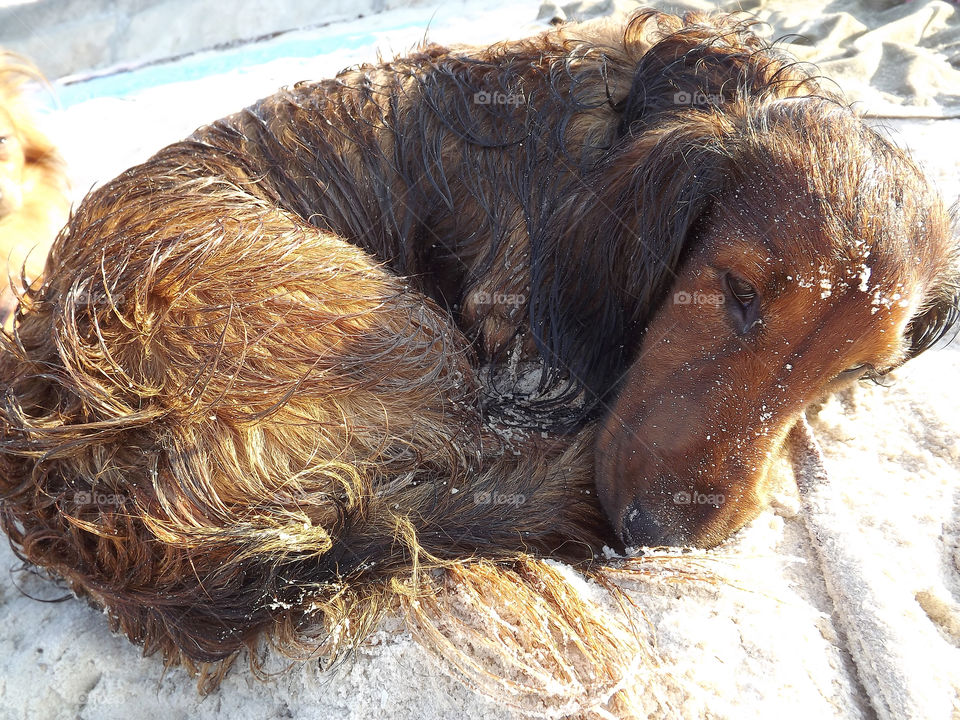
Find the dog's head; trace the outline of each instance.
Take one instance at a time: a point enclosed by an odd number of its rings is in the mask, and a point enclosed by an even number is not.
[[[957,247],[944,207],[909,158],[832,100],[806,97],[691,111],[638,136],[621,151],[627,160],[634,152],[633,171],[612,183],[620,194],[641,194],[638,237],[658,239],[677,259],[668,261],[655,310],[644,322],[643,337],[599,433],[596,466],[599,497],[625,544],[715,545],[752,518],[763,506],[768,473],[791,427],[810,404],[847,383],[884,374],[930,346],[956,323],[958,311]]]

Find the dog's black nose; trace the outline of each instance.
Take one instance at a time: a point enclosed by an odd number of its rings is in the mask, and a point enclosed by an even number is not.
[[[621,524],[621,539],[627,547],[650,546],[679,546],[684,544],[679,535],[668,528],[664,528],[638,500],[628,507]]]

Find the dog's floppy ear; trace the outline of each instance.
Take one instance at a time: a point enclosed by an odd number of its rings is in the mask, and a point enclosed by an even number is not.
[[[557,379],[566,374],[569,387],[588,390],[586,401],[594,403],[611,389],[626,369],[644,326],[674,281],[676,270],[700,223],[723,188],[727,173],[732,121],[726,115],[689,110],[637,136],[627,136],[578,181],[582,186],[573,189],[574,200],[561,212],[560,233],[568,235],[553,248],[534,248],[530,307],[532,326],[541,353]],[[571,245],[583,247],[584,264],[572,264],[556,250]]]

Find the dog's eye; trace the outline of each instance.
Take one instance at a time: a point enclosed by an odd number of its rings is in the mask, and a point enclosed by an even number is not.
[[[750,305],[757,297],[757,292],[753,286],[743,279],[728,273],[726,276],[726,282],[728,290],[733,297],[741,306],[746,307]]]
[[[848,379],[854,377],[859,377],[865,374],[871,367],[869,364],[861,364],[847,369],[841,372],[837,377],[844,379]]]
[[[745,335],[761,322],[757,290],[747,281],[731,273],[727,273],[724,277],[726,289],[728,312],[736,330],[740,335]]]
[[[872,382],[876,384],[883,384],[885,378],[895,367],[883,368],[878,368],[869,363],[863,363],[841,372],[837,377],[838,380],[863,380]]]

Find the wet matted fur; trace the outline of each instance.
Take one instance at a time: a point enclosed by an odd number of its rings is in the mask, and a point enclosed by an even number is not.
[[[286,89],[171,146],[86,197],[53,248],[42,286],[26,294],[4,343],[0,485],[3,527],[24,559],[54,571],[100,606],[129,638],[177,662],[227,661],[268,633],[285,649],[333,654],[369,633],[385,608],[403,606],[422,638],[476,677],[483,673],[427,619],[450,581],[478,607],[490,601],[519,628],[517,645],[538,646],[545,676],[560,676],[564,703],[591,688],[580,709],[605,702],[640,649],[629,632],[578,596],[544,555],[589,565],[605,542],[715,544],[762,509],[769,466],[804,407],[844,382],[887,371],[930,345],[953,325],[957,311],[956,247],[944,209],[913,164],[798,67],[730,17],[676,17],[646,11],[627,22],[574,25],[484,49],[427,46],[411,56]],[[537,383],[483,390],[482,376],[533,364],[541,368]],[[520,409],[527,426],[496,431]]]

